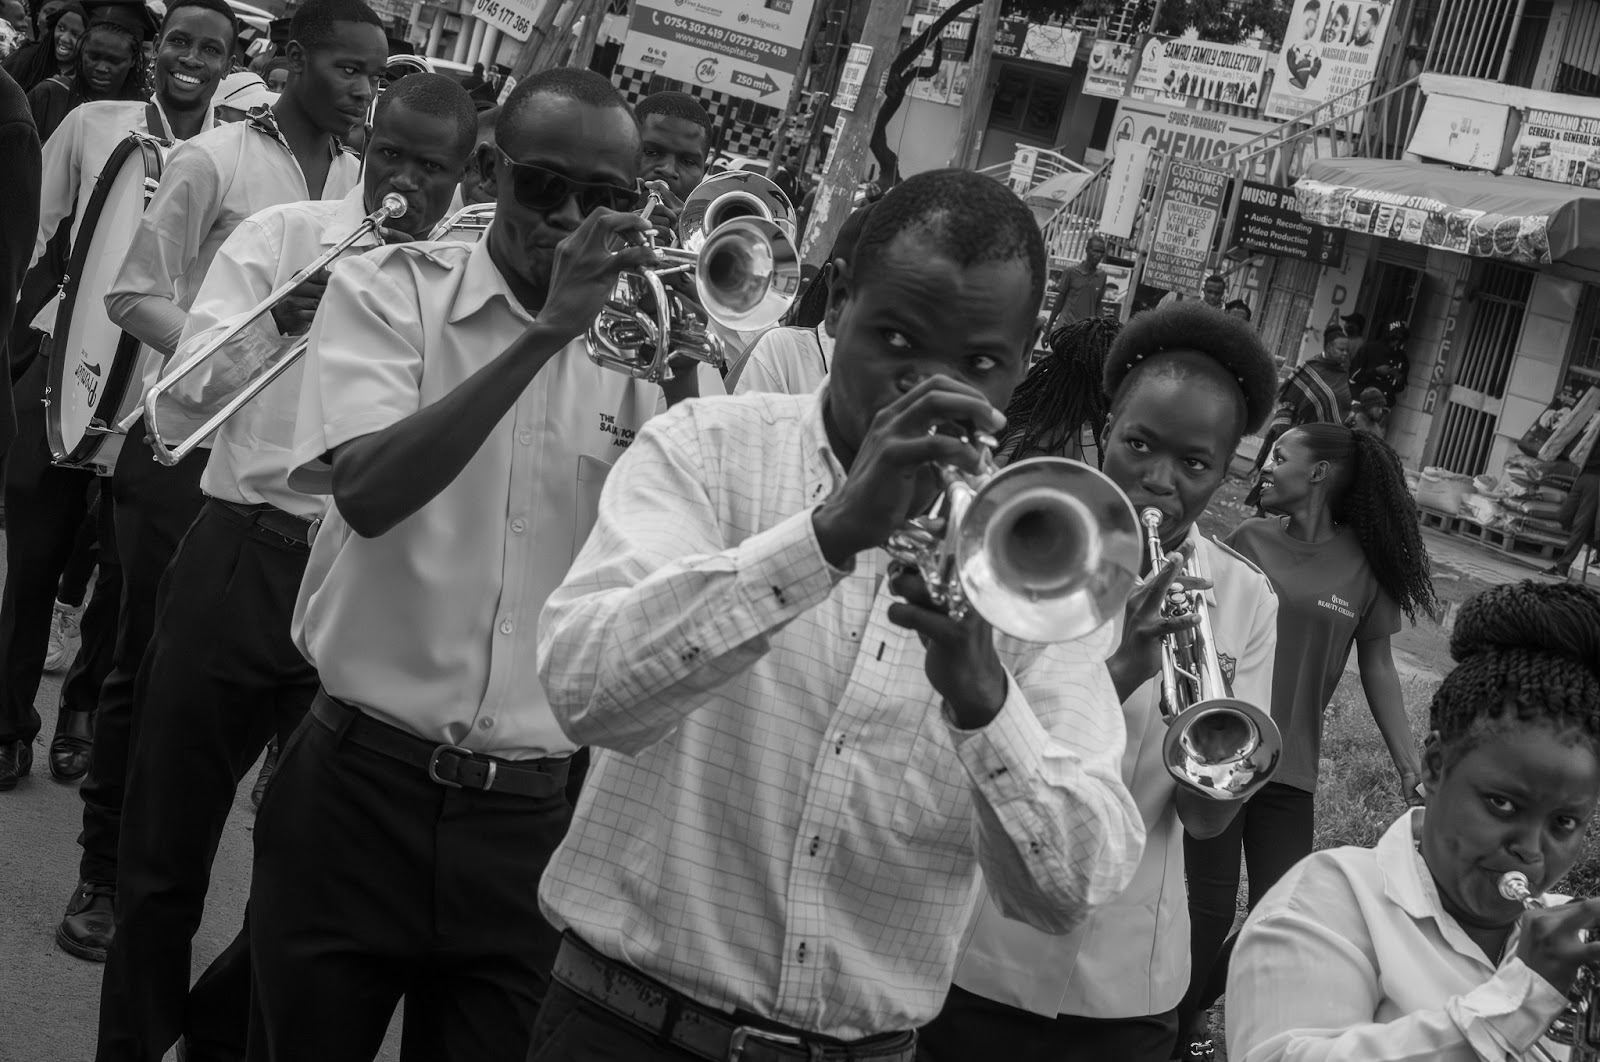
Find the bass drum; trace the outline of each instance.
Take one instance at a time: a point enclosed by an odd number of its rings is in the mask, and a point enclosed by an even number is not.
[[[54,462],[65,467],[87,468],[107,475],[114,467],[123,436],[114,433],[116,423],[133,409],[141,396],[129,385],[137,379],[141,343],[109,321],[103,300],[117,273],[161,175],[167,143],[141,134],[131,134],[116,147],[98,178],[86,208],[62,288],[54,332],[45,340],[41,350],[48,359],[46,431]]]

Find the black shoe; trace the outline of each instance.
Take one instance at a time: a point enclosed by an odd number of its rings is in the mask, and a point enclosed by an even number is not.
[[[49,770],[55,780],[66,784],[83,778],[89,767],[92,748],[93,714],[87,711],[70,711],[63,709],[59,713],[56,731],[49,748]]]
[[[57,943],[63,950],[76,957],[90,961],[104,963],[114,934],[114,886],[81,881],[56,932]]]
[[[33,752],[31,742],[13,741],[0,744],[0,791],[6,791],[16,788],[21,779],[32,771]]]
[[[269,745],[264,759],[256,780],[252,788],[250,796],[252,807],[258,810],[269,782],[275,771],[279,756],[279,744],[275,737]]]
[[[1569,567],[1558,565],[1554,565],[1546,569],[1542,570],[1539,574],[1546,576],[1566,579],[1569,575]]]

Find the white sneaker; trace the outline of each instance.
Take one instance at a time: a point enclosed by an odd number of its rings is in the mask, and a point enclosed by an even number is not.
[[[71,607],[56,601],[54,607],[44,668],[46,672],[57,672],[67,668],[80,636],[81,617],[85,606]]]

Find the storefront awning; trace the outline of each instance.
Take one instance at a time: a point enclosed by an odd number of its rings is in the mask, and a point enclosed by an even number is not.
[[[1418,162],[1359,158],[1317,159],[1295,185],[1297,204],[1306,221],[1454,252],[1527,264],[1563,263],[1600,271],[1600,190],[1513,176],[1501,177]]]

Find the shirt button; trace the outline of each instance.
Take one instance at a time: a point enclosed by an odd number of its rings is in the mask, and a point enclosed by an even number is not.
[[[518,433],[517,438],[519,443],[525,445],[531,444],[532,438],[532,431],[524,430]]]
[[[479,724],[480,728],[487,731],[493,728],[494,724],[494,718],[487,717],[480,720]]]
[[[514,626],[510,619],[504,619],[499,628],[501,633],[507,635],[513,634]]]
[[[525,531],[526,525],[524,521],[518,518],[511,523],[511,530],[515,533],[520,534]]]

